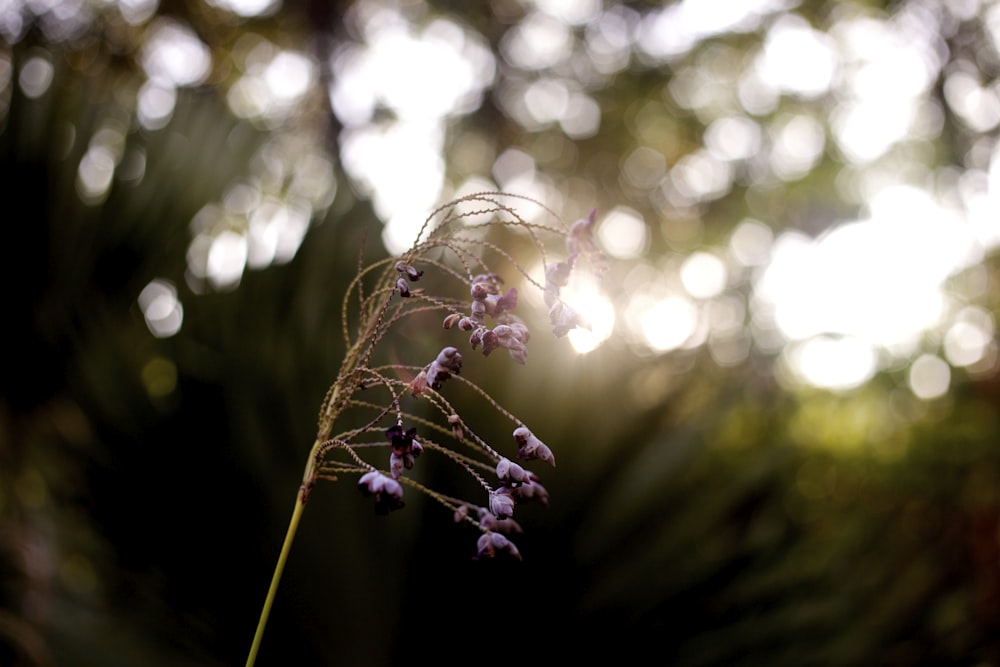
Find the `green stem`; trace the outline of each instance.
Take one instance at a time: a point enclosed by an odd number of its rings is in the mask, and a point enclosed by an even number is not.
[[[247,660],[246,667],[253,667],[255,662],[268,618],[291,547],[295,537],[304,508],[316,479],[315,456],[316,446],[314,445],[306,470],[303,483],[299,491],[280,554],[273,573],[269,589],[263,606]]]

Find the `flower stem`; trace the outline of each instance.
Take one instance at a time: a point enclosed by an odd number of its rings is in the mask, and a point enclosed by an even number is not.
[[[302,485],[299,490],[281,551],[273,572],[270,586],[261,611],[257,627],[246,663],[246,667],[253,667],[255,662],[269,614],[275,598],[279,584],[304,508],[316,479],[315,453],[317,449],[318,442],[310,455]]]

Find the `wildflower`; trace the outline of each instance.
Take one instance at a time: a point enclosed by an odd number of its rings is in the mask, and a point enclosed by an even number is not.
[[[514,430],[513,435],[520,448],[518,452],[518,458],[526,460],[531,460],[538,459],[548,463],[555,467],[554,456],[551,450],[525,427],[521,426]]]
[[[371,471],[361,476],[357,486],[364,496],[373,495],[375,499],[375,512],[380,515],[384,515],[393,510],[401,508],[405,505],[402,500],[403,490],[399,482],[377,471]]]
[[[477,541],[477,553],[474,559],[477,560],[481,558],[494,558],[499,554],[511,557],[521,561],[522,557],[514,544],[502,534],[492,531],[483,533]]]
[[[443,321],[443,329],[451,329],[464,318],[460,313],[450,313]]]
[[[491,491],[489,500],[490,510],[496,518],[505,519],[513,517],[514,499],[508,487],[502,487],[492,492]]]

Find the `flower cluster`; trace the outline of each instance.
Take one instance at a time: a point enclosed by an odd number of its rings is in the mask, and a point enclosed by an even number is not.
[[[530,333],[524,321],[512,312],[518,304],[518,294],[516,288],[511,288],[501,294],[502,279],[495,274],[479,274],[472,278],[470,291],[472,298],[468,315],[453,312],[444,319],[444,328],[449,329],[456,325],[460,330],[471,332],[469,340],[473,350],[482,345],[482,354],[486,356],[499,347],[507,348],[512,359],[521,364],[526,363],[527,347]],[[487,317],[491,318],[497,323],[492,329],[487,326]]]
[[[567,259],[548,266],[545,276],[544,297],[546,305],[549,309],[549,317],[555,336],[562,337],[577,326],[588,327],[578,313],[560,299],[560,290],[568,285],[571,273],[577,260],[582,257],[586,257],[597,264],[599,269],[604,269],[603,258],[593,238],[593,230],[597,213],[595,208],[588,216],[575,222],[566,238]]]
[[[341,312],[345,348],[341,367],[320,408],[316,437],[307,460],[294,510],[259,621],[247,665],[253,664],[281,575],[304,508],[318,480],[338,480],[341,475],[358,475],[357,489],[374,501],[375,514],[386,515],[404,506],[404,486],[421,492],[453,511],[456,522],[474,526],[479,532],[473,559],[523,558],[510,537],[522,531],[513,518],[516,506],[527,503],[549,504],[549,495],[538,475],[499,450],[514,448],[509,442],[495,449],[480,433],[476,421],[486,419],[480,412],[473,418],[461,415],[448,398],[456,390],[483,399],[496,418],[513,421],[517,460],[555,465],[554,453],[521,421],[463,371],[463,355],[455,345],[445,344],[426,365],[409,365],[399,357],[421,340],[427,313],[444,314],[444,327],[469,333],[468,344],[486,357],[503,347],[516,364],[526,364],[530,334],[526,322],[514,313],[520,302],[517,287],[504,288],[497,263],[542,292],[553,333],[559,338],[578,326],[586,326],[560,294],[583,261],[593,270],[603,270],[603,260],[593,239],[596,211],[567,227],[554,212],[529,197],[493,192],[470,194],[443,205],[426,218],[409,252],[360,266],[345,292]],[[439,456],[473,478],[482,489],[481,504],[466,501],[425,485],[419,478],[417,458]],[[566,258],[550,263],[547,242],[556,239],[564,242]],[[405,333],[406,346],[383,344],[389,332],[413,324]],[[528,220],[520,215],[511,202],[539,206],[543,213]],[[366,459],[367,454],[389,447],[388,468]],[[540,262],[544,277],[533,277],[524,266]],[[436,289],[449,279],[461,282],[464,289]],[[523,256],[526,249],[535,255],[529,262]],[[512,251],[502,240],[516,240]]]
[[[402,507],[404,486],[415,488],[453,510],[456,521],[473,524],[480,532],[474,558],[522,557],[510,537],[522,531],[513,518],[517,505],[532,502],[547,506],[550,498],[538,475],[524,466],[533,461],[555,466],[554,452],[529,429],[463,373],[463,354],[456,345],[445,344],[425,366],[406,366],[394,358],[376,362],[376,346],[391,328],[419,312],[444,311],[443,329],[467,332],[469,347],[487,357],[502,347],[516,364],[526,364],[531,333],[525,320],[516,313],[519,305],[519,288],[507,285],[486,257],[491,255],[542,293],[553,333],[560,337],[584,322],[562,299],[561,292],[582,260],[599,269],[602,259],[593,238],[596,211],[569,226],[553,224],[526,221],[506,202],[519,196],[480,192],[441,208],[429,217],[412,249],[399,258],[383,261],[381,274],[364,269],[352,285],[354,305],[345,298],[345,319],[356,308],[357,337],[353,341],[345,324],[348,353],[337,383],[332,387],[320,415],[320,432],[303,488],[307,490],[317,478],[335,479],[338,474],[360,472],[359,491],[374,499],[376,512],[383,515]],[[476,480],[483,489],[482,503],[465,502],[425,486],[413,474],[419,456],[443,456]],[[513,444],[496,447],[478,434],[476,425],[459,415],[448,399],[448,394],[468,388],[488,402],[501,418],[513,419]],[[485,225],[520,228],[535,245],[545,276],[534,279],[511,252],[470,232],[475,217],[490,216]],[[371,413],[360,426],[335,434],[332,425],[348,410]],[[363,459],[361,452],[389,445],[388,467],[383,469]],[[543,242],[547,236],[561,240],[567,252],[563,260],[550,261]],[[447,289],[437,290],[442,277],[464,281],[467,296],[449,297]],[[425,401],[440,414],[440,422],[429,420],[412,406],[414,401]],[[386,392],[386,401],[361,400],[359,390]],[[365,442],[365,434],[382,431],[384,440]],[[445,390],[445,382],[458,376],[462,382]],[[459,209],[456,204],[479,204]],[[391,418],[389,427],[378,425]],[[367,283],[368,276],[381,276]]]

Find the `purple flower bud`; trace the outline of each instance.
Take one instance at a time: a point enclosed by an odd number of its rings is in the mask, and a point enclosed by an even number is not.
[[[459,320],[458,325],[460,330],[467,331],[473,331],[478,325],[472,318],[468,317],[464,317]]]
[[[574,256],[580,253],[595,253],[599,252],[594,240],[593,235],[597,212],[595,207],[586,218],[578,220],[571,226],[569,234],[566,240],[566,245],[568,253]]]
[[[385,434],[391,445],[393,452],[400,455],[406,454],[411,452],[414,446],[414,440],[416,433],[416,428],[410,428],[404,433],[402,426],[397,423],[386,430]]]
[[[499,345],[509,350],[511,357],[521,364],[525,363],[527,350],[520,337],[520,331],[528,331],[523,325],[519,328],[505,324],[499,324],[492,331],[497,337]]]
[[[411,294],[408,282],[403,278],[401,277],[397,279],[395,284],[396,288],[402,297],[409,297]]]
[[[514,430],[513,435],[520,447],[518,453],[518,458],[525,460],[533,460],[538,459],[555,467],[554,456],[550,449],[535,436],[525,427],[521,426]]]
[[[490,510],[497,518],[506,519],[513,516],[514,500],[510,494],[508,489],[502,488],[495,491],[491,492],[489,500]]]
[[[530,338],[530,331],[525,323],[521,320],[512,316],[507,323],[514,332],[514,335],[523,343],[527,343]]]
[[[489,274],[480,274],[473,277],[471,289],[475,290],[478,284],[480,290],[484,290],[486,294],[499,294],[499,286],[504,282],[498,275],[491,273]],[[473,292],[474,298],[477,292]]]
[[[527,351],[525,347],[525,349],[517,350],[513,349],[509,350],[509,356],[517,363],[521,365],[526,365],[526,359]]]
[[[440,365],[455,374],[459,374],[462,366],[462,357],[457,348],[449,346],[442,349],[439,353],[435,361]]]
[[[550,308],[549,315],[550,321],[553,327],[553,332],[558,338],[566,335],[569,331],[578,326],[588,329],[590,328],[571,307],[562,302],[557,302]]]
[[[428,378],[426,370],[423,370],[415,376],[409,385],[411,393],[415,396],[419,396],[429,387]]]
[[[404,434],[401,426],[397,425],[387,430],[386,434],[392,443],[392,451],[390,455],[390,471],[394,479],[399,479],[404,469],[412,469],[415,464],[415,458],[421,454],[423,449],[419,442],[414,440],[415,428],[411,428]]]
[[[395,264],[395,269],[399,272],[405,275],[408,280],[412,282],[416,282],[423,275],[423,271],[415,269],[414,267],[401,261],[400,261]]]
[[[477,282],[472,284],[470,290],[471,295],[474,301],[483,302],[491,293],[490,288],[484,283]]]
[[[485,558],[493,558],[499,555],[509,556],[518,560],[523,559],[515,545],[502,534],[494,532],[486,532],[477,540],[477,554],[474,559]]]
[[[546,271],[545,277],[546,281],[545,289],[554,288],[557,293],[559,288],[564,287],[568,284],[572,266],[571,262],[559,262],[549,266]]]
[[[439,390],[443,382],[451,377],[451,373],[435,361],[430,364],[426,370],[426,377],[428,386],[435,390]]]
[[[496,318],[507,312],[513,311],[517,307],[518,298],[516,288],[511,287],[504,295],[494,294],[489,295],[483,300],[488,314]]]
[[[461,314],[457,313],[453,313],[444,318],[443,323],[443,329],[452,329],[457,323],[461,327],[460,323],[463,318]]]
[[[505,483],[509,482],[511,487],[516,487],[524,482],[529,481],[528,473],[519,465],[502,456],[496,467],[496,472],[499,480]]]
[[[404,457],[394,452],[390,453],[390,462],[389,467],[392,478],[397,479],[402,475],[405,463],[404,462]]]
[[[499,519],[487,511],[483,510],[480,514],[479,526],[486,531],[493,531],[502,533],[507,535],[524,533],[522,527],[513,519]]]
[[[512,495],[517,503],[535,501],[547,507],[549,503],[549,496],[548,492],[534,473],[528,472],[529,479],[516,488],[512,489]]]
[[[402,486],[395,480],[377,471],[370,471],[359,478],[358,487],[363,495],[370,495],[375,497],[375,510],[377,514],[383,515],[393,510],[401,508],[405,505],[402,500],[403,492]]]
[[[493,333],[502,341],[508,338],[515,336],[514,331],[512,327],[506,324],[499,324],[493,328]]]
[[[499,338],[492,330],[484,330],[481,335],[481,340],[483,347],[482,352],[484,356],[487,356],[499,346]]]
[[[370,471],[361,476],[358,483],[359,489],[366,495],[370,495],[378,492],[381,488],[381,480],[382,474],[376,471]]]

